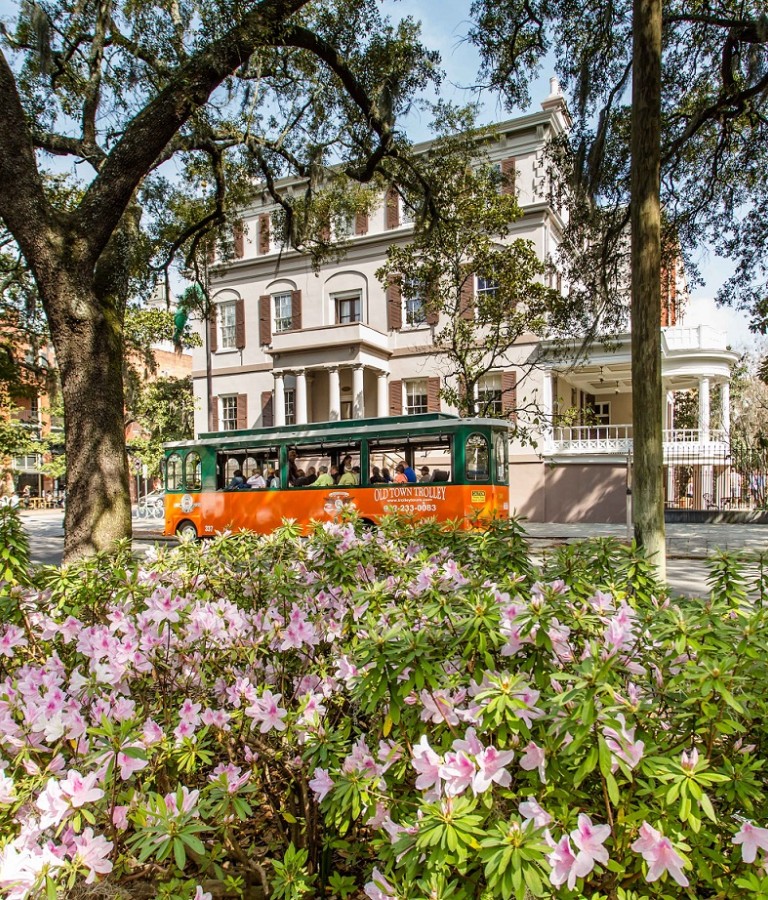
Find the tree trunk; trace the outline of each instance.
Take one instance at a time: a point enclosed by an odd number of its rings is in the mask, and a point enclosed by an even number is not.
[[[64,562],[112,548],[116,540],[131,537],[131,518],[124,425],[122,358],[123,319],[120,310],[96,297],[92,288],[74,277],[61,279],[54,287],[45,285],[41,291],[54,338],[57,362],[60,369],[64,410],[67,481]]]
[[[661,54],[662,0],[634,0],[633,39],[633,77],[631,157],[631,300],[634,475],[633,482],[633,521],[636,540],[650,556],[660,578],[665,578],[665,539],[664,520],[660,309],[661,289],[660,139],[661,115]]]

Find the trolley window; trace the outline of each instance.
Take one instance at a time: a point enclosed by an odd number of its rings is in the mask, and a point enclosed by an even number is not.
[[[185,490],[191,492],[198,492],[202,489],[201,468],[201,458],[199,454],[193,451],[187,454],[184,464],[184,475]]]
[[[482,434],[474,433],[467,437],[465,445],[465,479],[470,482],[487,481],[489,477],[489,452],[488,441]]]
[[[183,469],[181,456],[177,453],[173,453],[167,458],[166,475],[166,491],[181,491],[183,488]]]
[[[495,450],[496,480],[500,483],[507,483],[508,477],[508,443],[506,435],[500,434],[495,435]]]

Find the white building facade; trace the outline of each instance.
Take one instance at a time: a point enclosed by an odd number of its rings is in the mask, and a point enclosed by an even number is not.
[[[211,266],[210,291],[215,311],[208,323],[200,323],[204,347],[194,350],[193,379],[197,402],[195,433],[453,410],[441,400],[441,366],[434,340],[438,323],[419,301],[405,302],[395,285],[384,286],[374,277],[392,243],[408,242],[413,228],[393,188],[370,214],[355,216],[348,224],[348,248],[342,260],[326,263],[316,272],[306,256],[278,246],[271,231],[274,206],[264,194],[243,211],[242,231],[235,236],[235,259]],[[610,354],[610,362],[594,356],[579,374],[564,361],[548,358],[538,338],[532,335],[519,339],[503,366],[488,375],[479,388],[498,398],[498,413],[514,416],[514,409],[536,404],[544,413],[536,448],[513,445],[511,507],[532,519],[609,521],[623,515],[625,461],[632,422],[628,342]],[[550,201],[545,146],[568,130],[570,117],[555,79],[550,93],[538,111],[498,125],[486,154],[513,182],[523,216],[515,222],[510,237],[530,239],[541,260],[555,260],[565,223]],[[732,359],[719,338],[706,350],[708,335],[674,337],[667,328],[665,372],[668,388],[727,384]],[[611,432],[562,431],[562,410],[590,403]],[[590,484],[609,486],[574,505],[571,499]],[[702,409],[702,435],[715,433],[706,422],[708,413]],[[605,391],[601,391],[600,370],[610,375]],[[543,361],[524,379],[534,357]]]

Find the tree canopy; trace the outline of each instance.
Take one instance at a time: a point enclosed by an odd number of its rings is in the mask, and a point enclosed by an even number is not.
[[[65,412],[69,491],[66,518],[66,559],[107,547],[131,530],[123,424],[122,346],[126,303],[150,265],[162,272],[179,255],[193,262],[212,229],[229,229],[254,180],[282,206],[289,241],[299,245],[306,234],[294,212],[333,164],[346,177],[362,183],[393,175],[389,165],[407,166],[407,142],[394,124],[420,89],[437,76],[437,58],[420,44],[417,26],[408,18],[395,26],[382,19],[375,0],[279,0],[155,3],[80,4],[57,0],[19,4],[16,15],[0,22],[0,218],[23,255],[45,309],[61,375]],[[52,190],[46,168],[54,157],[77,172],[70,192]],[[303,181],[298,197],[276,191],[276,180],[291,174]]]

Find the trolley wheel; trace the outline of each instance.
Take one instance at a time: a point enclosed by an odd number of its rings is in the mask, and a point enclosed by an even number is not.
[[[187,540],[197,540],[198,537],[197,530],[193,522],[184,519],[176,528],[176,535],[181,538]]]

